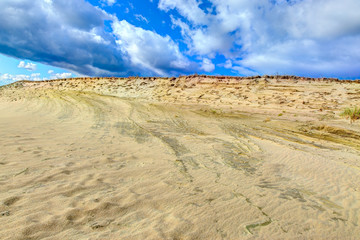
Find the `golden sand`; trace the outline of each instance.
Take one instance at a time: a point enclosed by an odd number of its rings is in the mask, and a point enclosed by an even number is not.
[[[259,78],[251,79],[221,78],[195,76],[178,78],[75,79],[40,82],[21,82],[0,88],[0,239],[360,239],[360,129],[358,121],[352,124],[338,116],[342,109],[352,105],[360,105],[360,84],[355,82],[340,82],[331,80]]]

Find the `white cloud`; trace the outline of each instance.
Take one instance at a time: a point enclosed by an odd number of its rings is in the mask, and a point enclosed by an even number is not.
[[[148,23],[149,23],[149,20],[142,15],[140,14],[136,14],[134,15],[135,17],[138,21],[142,21]]]
[[[116,0],[101,0],[101,2],[107,4],[105,5],[111,6],[115,4],[116,2]]]
[[[14,75],[6,73],[4,74],[0,74],[0,85],[8,84],[16,81],[27,80],[31,80],[33,81],[44,80],[40,78],[41,74],[39,73],[33,73],[29,75],[23,74]]]
[[[204,58],[201,65],[201,69],[207,72],[212,72],[215,68],[215,66],[210,59],[206,58]]]
[[[294,36],[300,38],[309,38],[331,39],[359,33],[360,25],[360,1],[356,0],[344,0],[340,1],[334,0],[314,0],[310,1],[300,1],[296,4],[287,6],[286,15],[289,24],[285,25],[288,31]]]
[[[159,9],[166,11],[170,10],[175,9],[182,15],[187,19],[193,23],[193,24],[200,25],[208,24],[208,18],[204,11],[199,8],[199,2],[196,0],[160,0],[158,5]]]
[[[237,61],[237,63],[259,71],[271,74],[279,73],[280,74],[288,74],[303,75],[304,72],[311,76],[319,76],[317,77],[328,76],[337,77],[342,76],[354,78],[359,76],[360,62],[360,50],[357,46],[360,41],[360,36],[356,37],[351,37],[329,41],[319,42],[312,40],[296,40],[284,42],[265,49],[261,52],[254,52],[242,60]]]
[[[38,77],[42,74],[38,73],[33,73],[29,76],[34,77]]]
[[[107,0],[109,6],[110,4],[110,6],[116,3],[116,0]]]
[[[24,61],[20,61],[17,67],[20,68],[25,68],[25,64],[26,65]]]
[[[14,81],[25,80],[29,80],[30,78],[30,76],[28,75],[14,75],[6,73],[1,75],[0,76],[0,80],[3,81]]]
[[[212,58],[217,53],[223,54],[229,51],[232,46],[234,40],[234,37],[228,34],[228,32],[224,31],[220,23],[217,19],[216,15],[206,14],[199,6],[200,2],[193,0],[161,0],[158,6],[160,10],[168,11],[173,9],[178,11],[186,20],[186,22],[178,18],[171,16],[171,19],[174,26],[180,28],[182,35],[185,39],[191,54],[207,55]]]
[[[114,33],[118,37],[117,43],[122,52],[126,53],[129,57],[130,62],[137,67],[142,68],[146,71],[161,75],[165,75],[172,72],[182,71],[190,67],[190,63],[186,57],[181,53],[177,44],[168,36],[162,36],[154,32],[142,29],[143,28],[136,27],[124,20],[122,21],[114,21],[113,25]]]
[[[222,55],[237,64],[231,68],[242,73],[246,71],[271,74],[278,72],[284,74],[306,74],[314,76],[324,75],[328,76],[347,77],[359,76],[360,72],[359,64],[360,60],[359,48],[360,30],[360,0],[294,0],[290,1],[282,0],[269,1],[265,0],[256,1],[248,0],[208,0],[211,4],[211,11],[207,12],[200,8],[201,1],[191,0],[160,0],[158,8],[165,11],[176,10],[181,17],[172,17],[173,26],[179,27],[191,54],[212,58],[218,54]]]
[[[232,61],[231,60],[227,60],[224,65],[224,69],[225,68],[229,69],[232,68]]]
[[[61,79],[70,78],[72,77],[72,73],[65,72],[63,73],[54,73],[54,71],[53,70],[49,70],[48,72],[50,75],[50,77],[48,78],[53,79]]]
[[[138,69],[132,69],[126,61],[126,57],[118,48],[116,44],[114,35],[105,29],[105,21],[111,21],[114,17],[99,8],[92,5],[87,1],[83,0],[72,1],[68,0],[61,1],[29,0],[0,0],[0,52],[6,55],[22,59],[27,59],[56,67],[63,68],[82,74],[91,75],[122,76],[132,72],[138,71]]]
[[[50,74],[54,73],[54,70],[50,70],[49,69],[48,74]]]
[[[31,62],[25,63],[25,61],[20,61],[17,67],[20,68],[21,68],[25,69],[29,71],[33,71],[36,70],[36,64],[30,63]]]
[[[177,43],[172,40],[170,36],[162,36],[153,31],[144,30],[129,23],[125,20],[121,21],[114,15],[109,14],[100,8],[92,5],[89,1],[83,0],[72,1],[68,0],[61,1],[47,0],[0,0],[0,53],[17,58],[29,60],[65,69],[78,74],[93,76],[116,76],[139,75],[170,75],[190,72],[197,66],[181,53]],[[141,21],[148,21],[143,15],[136,16]],[[106,1],[109,5],[116,4],[116,0]],[[118,27],[111,29],[108,24]],[[130,9],[135,7],[128,2]]]
[[[244,76],[251,76],[258,75],[258,73],[252,70],[242,66],[232,66],[231,69],[235,71],[237,73]]]
[[[225,63],[216,65],[241,73],[274,74],[307,74],[313,76],[359,77],[360,72],[360,13],[360,0],[354,0],[209,0],[159,0],[157,5],[159,9],[170,15],[174,31],[180,31],[182,39],[175,38],[137,27],[124,20],[120,21],[114,16],[84,0],[71,1],[37,0],[0,0],[0,52],[5,55],[67,69],[72,72],[87,75],[117,76],[132,75],[167,75],[212,69],[218,55],[225,56]],[[18,67],[34,71],[36,67],[34,63],[22,61]],[[99,0],[105,5],[111,6],[122,2],[114,0]],[[143,15],[133,15],[139,21],[149,22]],[[195,59],[201,59],[197,65],[188,59],[188,55]],[[163,30],[163,26],[149,26],[149,30],[158,27]],[[135,9],[129,1],[127,7]],[[110,32],[109,22],[114,32]]]

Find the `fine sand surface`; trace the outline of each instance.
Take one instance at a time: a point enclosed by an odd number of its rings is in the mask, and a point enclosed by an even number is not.
[[[79,79],[42,82],[20,82],[0,89],[0,239],[307,239],[360,239],[360,123],[351,124],[338,116],[343,107],[360,104],[360,84],[348,82],[277,79],[220,79],[197,76],[192,78],[168,79]]]

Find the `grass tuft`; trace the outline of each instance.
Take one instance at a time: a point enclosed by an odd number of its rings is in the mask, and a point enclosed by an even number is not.
[[[356,107],[352,108],[347,108],[339,115],[346,118],[347,119],[349,119],[351,124],[355,121],[355,120],[360,119],[360,108]]]

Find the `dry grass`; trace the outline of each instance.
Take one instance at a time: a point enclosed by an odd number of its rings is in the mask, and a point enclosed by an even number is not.
[[[346,118],[347,119],[349,119],[351,124],[355,121],[355,120],[360,119],[360,108],[356,107],[352,108],[347,108],[339,115]]]

